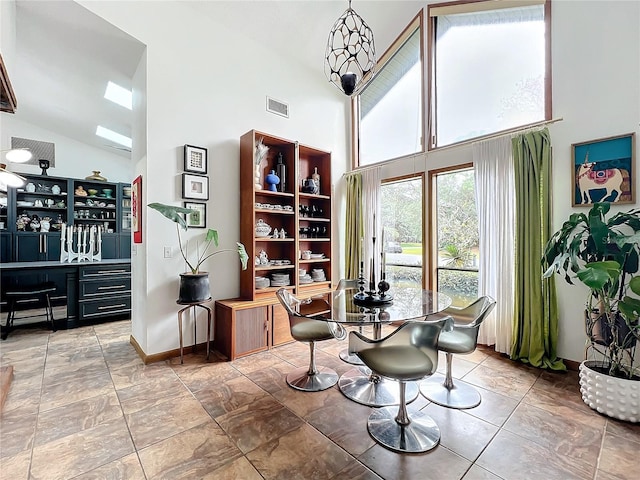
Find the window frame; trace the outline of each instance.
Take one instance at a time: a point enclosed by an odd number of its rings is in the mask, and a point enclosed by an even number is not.
[[[427,107],[426,97],[425,60],[425,50],[424,9],[421,9],[418,13],[407,25],[377,61],[376,66],[376,71],[367,84],[361,85],[351,97],[351,112],[352,116],[351,129],[352,146],[351,144],[352,170],[361,167],[368,167],[376,165],[380,165],[396,159],[392,158],[364,165],[360,165],[360,95],[369,83],[375,79],[378,74],[400,49],[416,30],[419,30],[419,36],[420,52],[419,56],[422,67],[420,85],[421,83],[421,94],[423,101],[420,109],[422,121],[422,126],[421,145],[420,150],[408,155],[411,156],[426,152],[426,123],[427,119],[426,115]]]
[[[467,163],[459,164],[432,170],[429,171],[428,178],[428,217],[427,221],[429,228],[429,232],[427,248],[429,269],[428,274],[428,283],[429,289],[436,291],[438,280],[438,259],[437,236],[438,231],[437,218],[437,192],[436,183],[438,175],[444,174],[455,173],[456,171],[473,170],[474,166],[472,161]]]
[[[427,151],[434,151],[468,143],[503,134],[533,126],[552,120],[552,75],[551,42],[551,0],[457,0],[450,2],[429,4],[425,14],[428,18],[427,31],[427,75],[426,106],[429,110],[426,136],[427,140]],[[498,10],[511,7],[534,5],[544,3],[545,41],[545,65],[544,86],[545,92],[544,119],[529,124],[517,126],[483,135],[440,146],[437,146],[435,116],[436,109],[435,100],[435,66],[436,46],[435,37],[436,33],[435,20],[437,16],[432,12],[449,7],[456,9],[456,13],[469,13],[475,11]]]
[[[425,289],[427,284],[427,273],[428,248],[429,246],[427,234],[427,223],[425,217],[425,210],[427,189],[425,172],[417,172],[409,174],[395,177],[389,177],[381,180],[381,188],[386,184],[390,184],[419,179],[421,183],[421,193],[422,199],[421,203],[422,233],[421,231],[423,248],[422,251],[422,271],[421,275],[422,281],[422,288]]]

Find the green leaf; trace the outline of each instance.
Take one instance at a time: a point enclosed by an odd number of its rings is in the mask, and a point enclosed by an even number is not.
[[[216,230],[212,229],[208,229],[206,236],[206,241],[211,243],[212,239],[214,244],[217,248],[218,244],[218,233]]]
[[[620,311],[626,319],[630,324],[636,324],[640,315],[640,299],[636,299],[628,296],[625,296],[618,304]]]
[[[631,279],[629,283],[629,287],[633,293],[640,296],[640,276],[636,276]]]
[[[621,273],[620,263],[613,261],[605,261],[601,262],[593,262],[589,263],[582,269],[577,272],[577,276],[585,285],[594,290],[602,290],[608,281],[615,281]]]
[[[159,212],[167,218],[181,226],[185,231],[188,228],[183,215],[191,214],[193,210],[187,208],[168,205],[160,203],[151,203],[147,206]]]

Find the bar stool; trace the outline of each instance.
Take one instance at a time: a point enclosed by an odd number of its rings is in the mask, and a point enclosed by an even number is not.
[[[14,288],[7,289],[5,293],[8,305],[8,313],[5,327],[2,330],[1,339],[5,340],[10,332],[14,328],[13,325],[15,319],[42,317],[46,317],[46,321],[54,332],[56,331],[55,322],[50,300],[50,293],[55,292],[56,286],[52,281],[38,284],[18,286]],[[17,303],[21,300],[27,300],[29,299],[41,299],[45,301],[45,314],[29,315],[16,317],[16,309]]]
[[[196,330],[197,332],[197,311],[196,307],[199,307],[207,311],[207,329],[206,352],[206,359],[209,360],[210,352],[210,341],[212,317],[212,309],[205,304],[211,301],[211,296],[208,299],[197,302],[185,302],[178,300],[175,302],[180,305],[185,305],[178,312],[179,335],[180,347],[180,356],[181,364],[183,364],[183,330],[182,325],[183,315],[185,311],[192,309],[194,321],[194,345],[193,349],[195,350],[197,343]]]

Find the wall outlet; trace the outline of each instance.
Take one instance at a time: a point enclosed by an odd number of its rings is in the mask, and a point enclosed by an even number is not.
[[[172,248],[169,246],[165,246],[164,249],[164,258],[172,258]]]

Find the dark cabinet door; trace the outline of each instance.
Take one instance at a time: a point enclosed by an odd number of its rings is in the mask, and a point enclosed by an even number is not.
[[[102,259],[113,259],[118,258],[118,234],[102,234]]]
[[[12,234],[9,232],[0,232],[0,263],[6,263],[12,261],[11,254],[11,246]]]
[[[39,233],[26,232],[16,233],[14,238],[15,246],[14,252],[15,254],[15,261],[19,262],[42,261],[42,256],[41,252],[42,248],[42,240]]]
[[[21,262],[55,260],[60,260],[60,233],[19,232],[15,236],[15,261]]]
[[[55,261],[60,259],[61,247],[60,241],[61,239],[61,233],[43,233],[43,246],[45,247],[44,252],[44,256],[43,260]]]
[[[119,258],[131,258],[131,233],[121,233],[119,236]]]

